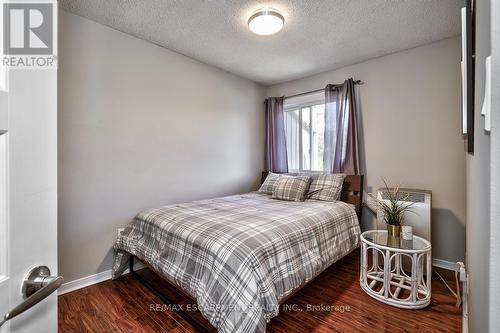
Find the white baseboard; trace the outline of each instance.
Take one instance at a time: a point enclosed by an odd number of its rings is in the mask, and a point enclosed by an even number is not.
[[[58,290],[58,295],[61,295],[89,286],[108,280],[112,278],[112,269],[105,271],[75,280],[64,283],[62,285]],[[139,262],[134,265],[134,270],[138,270],[146,267],[141,263]],[[125,274],[130,273],[128,268],[122,273]]]
[[[112,273],[111,269],[102,272],[65,283],[60,287],[58,291],[58,295],[61,295],[95,284],[111,279]],[[440,259],[432,258],[432,266],[454,271],[458,271],[459,267],[456,263]],[[142,263],[139,262],[135,264],[134,269],[137,270],[141,269],[145,267]],[[127,274],[129,271],[128,267],[122,274]]]
[[[432,261],[432,266],[436,267],[453,271],[459,271],[459,266],[457,263],[449,261],[436,258],[433,258]]]

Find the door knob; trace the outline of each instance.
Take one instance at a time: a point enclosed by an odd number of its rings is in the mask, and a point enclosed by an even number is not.
[[[30,270],[23,283],[22,290],[22,295],[25,300],[38,291],[46,287],[53,282],[60,278],[60,283],[58,283],[57,288],[53,289],[50,293],[47,293],[46,297],[54,291],[59,288],[63,281],[63,278],[59,276],[50,276],[50,269],[46,266],[38,266]]]
[[[23,283],[22,290],[23,297],[25,300],[20,304],[4,315],[4,317],[0,322],[0,327],[7,321],[29,309],[47,297],[60,287],[64,280],[62,276],[50,276],[50,269],[46,266],[39,266],[32,269],[28,274]]]

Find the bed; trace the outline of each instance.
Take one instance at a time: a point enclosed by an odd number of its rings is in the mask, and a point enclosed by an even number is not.
[[[149,279],[136,273],[137,278],[157,294],[164,295],[151,281],[161,279],[167,294],[179,294],[193,301],[205,319],[180,312],[200,330],[224,332],[265,332],[267,322],[279,313],[279,305],[332,264],[358,247],[360,230],[358,220],[361,210],[362,176],[348,176],[344,182],[341,201],[332,202],[313,200],[295,202],[272,199],[269,195],[256,192],[165,206],[146,210],[138,214],[121,234],[115,243],[116,257],[113,269],[113,278],[120,276],[128,265],[133,272],[133,260],[140,260],[149,270]],[[170,302],[178,298],[165,296],[162,300]]]

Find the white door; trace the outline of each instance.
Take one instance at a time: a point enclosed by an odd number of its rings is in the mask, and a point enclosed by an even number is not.
[[[30,298],[25,299],[22,294],[23,281],[32,267],[43,265],[49,268],[52,276],[57,276],[57,72],[53,69],[16,69],[9,71],[6,81],[0,69],[0,322],[4,319],[4,315],[19,305],[35,301],[33,297],[39,298],[48,288],[43,289]],[[57,296],[55,292],[12,319],[5,322],[0,328],[0,333],[57,332]],[[60,279],[37,278],[39,286],[50,284],[50,289],[61,283]]]

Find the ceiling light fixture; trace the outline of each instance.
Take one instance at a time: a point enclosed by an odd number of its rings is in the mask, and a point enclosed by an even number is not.
[[[266,8],[268,9],[260,9],[251,16],[248,21],[248,25],[250,30],[257,35],[261,35],[265,36],[274,34],[280,31],[284,24],[284,18],[277,10]]]

